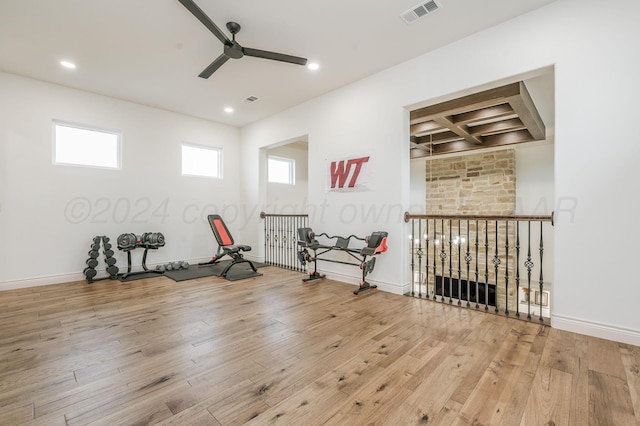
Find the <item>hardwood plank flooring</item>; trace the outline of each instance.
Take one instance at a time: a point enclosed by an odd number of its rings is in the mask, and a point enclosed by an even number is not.
[[[640,425],[640,348],[553,329],[542,325],[381,292],[352,297],[353,286],[329,280],[302,284],[300,273],[266,267],[263,276],[234,283],[211,277],[177,283],[163,276],[124,283],[118,281],[80,282],[0,292],[0,425],[237,425],[427,425]]]

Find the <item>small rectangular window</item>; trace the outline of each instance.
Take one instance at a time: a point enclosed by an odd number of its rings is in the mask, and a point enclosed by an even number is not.
[[[295,183],[295,160],[291,159],[273,156],[268,156],[268,182],[273,183],[280,183],[294,185]]]
[[[118,132],[94,129],[80,125],[53,121],[53,164],[68,165],[73,165],[116,169],[120,169],[121,134]]]
[[[218,178],[222,178],[222,149],[218,148],[193,145],[182,143],[182,175]]]

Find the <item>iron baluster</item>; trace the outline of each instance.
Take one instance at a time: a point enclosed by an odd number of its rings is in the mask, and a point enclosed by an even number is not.
[[[509,236],[508,238],[509,233],[508,220],[505,222],[506,228],[505,251],[505,260],[506,258],[505,267],[505,313],[508,317],[509,313],[508,305],[509,287]]]
[[[448,224],[449,228],[449,242],[448,247],[449,245],[449,302],[451,305],[453,301],[452,296],[453,292],[452,279],[452,230],[452,223],[450,219]]]
[[[437,293],[436,283],[437,277],[437,256],[436,254],[438,242],[437,237],[437,223],[435,219],[434,220],[434,228],[433,255],[433,272],[434,280],[433,299],[434,301],[438,298],[436,297]]]
[[[495,222],[495,252],[494,257],[492,261],[494,265],[495,275],[496,295],[497,297],[498,279],[498,275],[499,267],[501,263],[499,256],[499,249],[498,251],[499,239],[498,231],[499,225],[497,219]],[[496,296],[495,311],[497,313],[499,312],[497,300]],[[484,284],[488,287],[489,285],[488,281]]]
[[[460,221],[458,221],[458,245],[457,243],[458,249],[458,284],[458,306],[461,306],[462,293],[461,282],[461,247],[462,243],[461,238],[461,232]]]
[[[268,235],[267,226],[268,222],[266,219],[268,218],[265,218],[264,227],[264,247],[265,259],[265,263],[268,263],[267,255],[268,241]]]
[[[470,263],[472,259],[470,255],[470,234],[469,230],[470,226],[469,224],[469,220],[466,221],[467,231],[467,241],[466,254],[465,259],[467,270],[466,290],[467,290],[466,306],[470,308]]]
[[[520,297],[519,293],[520,275],[519,261],[520,253],[520,244],[519,225],[520,221],[516,221],[516,279],[515,277],[516,285],[516,317],[518,318],[520,317],[519,308]]]
[[[409,239],[410,239],[411,266],[411,274],[412,286],[411,295],[415,297],[415,242],[414,238],[415,234],[415,219],[412,219],[411,234]]]
[[[425,297],[429,299],[429,284],[428,280],[429,272],[429,221],[427,218],[426,222],[425,239],[425,293]]]
[[[527,291],[527,308],[528,310],[527,315],[527,319],[531,319],[531,271],[534,265],[531,259],[531,221],[528,221],[528,248],[527,259],[525,263],[525,267],[527,268],[527,284],[528,282]]]
[[[445,290],[444,276],[445,266],[445,261],[447,256],[445,251],[444,244],[445,235],[444,232],[444,220],[441,220],[441,226],[442,236],[440,256],[441,260],[441,278],[442,276],[441,283],[441,302],[444,302]]]
[[[489,245],[488,238],[488,222],[489,221],[485,220],[485,281],[484,285],[485,289],[485,311],[488,311],[489,295],[488,279],[489,275],[488,266],[489,261],[488,260]]]
[[[418,257],[418,296],[421,297],[422,270],[422,253],[423,255],[422,246],[422,234],[421,227],[422,223],[420,219],[418,222],[418,253],[417,251]]]
[[[544,249],[543,242],[543,224],[541,220],[540,225],[540,244],[539,248],[540,256],[540,266],[539,289],[540,294],[539,307],[540,313],[539,320],[541,322],[543,322],[542,310],[543,292],[543,253]]]
[[[476,220],[475,223],[475,281],[475,299],[476,303],[475,308],[479,310],[479,287],[478,283],[479,273],[478,263],[479,253],[479,233],[478,220]]]

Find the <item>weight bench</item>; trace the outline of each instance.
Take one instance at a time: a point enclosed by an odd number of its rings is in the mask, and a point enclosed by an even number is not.
[[[331,240],[335,240],[334,244],[321,244],[316,240],[316,236],[311,228],[298,228],[298,245],[300,249],[297,253],[299,260],[303,266],[308,262],[313,262],[314,266],[314,271],[310,273],[308,278],[303,279],[304,282],[325,278],[325,275],[317,273],[317,260],[323,261],[358,266],[362,271],[362,279],[358,288],[352,292],[356,297],[360,292],[371,289],[375,290],[378,286],[369,284],[366,280],[366,276],[373,271],[376,259],[374,255],[387,251],[387,232],[379,231],[374,232],[369,236],[362,238],[351,235],[349,237],[331,236],[324,233],[317,235],[326,237]],[[358,263],[348,262],[332,259],[323,259],[318,257],[330,251],[342,251],[358,261]],[[360,249],[349,247],[351,237],[365,242],[366,246]],[[309,249],[313,251],[313,256],[309,253]]]
[[[247,245],[239,245],[235,244],[234,240],[220,215],[212,214],[207,216],[208,221],[218,244],[218,249],[216,253],[209,262],[199,263],[199,266],[214,265],[218,264],[221,258],[228,255],[232,260],[223,270],[219,276],[228,279],[227,275],[232,267],[241,263],[247,263],[254,273],[242,278],[261,276],[254,264],[249,260],[243,258],[243,252],[251,251],[251,246]]]

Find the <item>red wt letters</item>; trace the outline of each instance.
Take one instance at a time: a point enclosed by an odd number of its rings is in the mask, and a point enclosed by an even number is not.
[[[361,171],[362,165],[368,161],[370,157],[363,157],[354,159],[335,161],[331,162],[330,166],[331,188],[336,188],[336,183],[339,188],[343,188],[350,174],[351,174],[351,179],[349,180],[348,187],[352,189],[355,185]],[[353,174],[351,172],[353,168]]]

